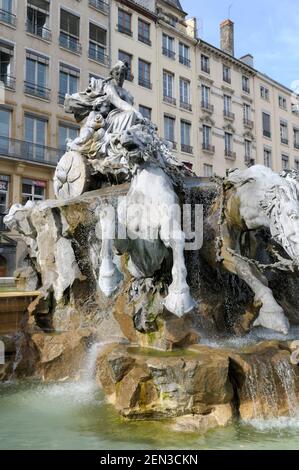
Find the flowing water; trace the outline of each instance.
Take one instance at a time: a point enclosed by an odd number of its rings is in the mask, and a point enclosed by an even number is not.
[[[294,388],[293,376],[287,364],[279,363],[270,372],[267,364],[255,366],[248,382],[248,392],[255,401],[256,410],[254,420],[246,423],[237,422],[226,428],[213,430],[204,435],[170,432],[167,422],[158,422],[126,421],[119,416],[111,405],[107,404],[103,394],[94,381],[96,358],[101,348],[108,343],[95,344],[91,349],[86,361],[82,380],[78,383],[63,382],[52,384],[44,384],[23,381],[0,384],[0,449],[122,449],[199,449],[299,449],[299,422],[297,404]],[[274,418],[278,399],[274,378],[275,373],[284,384],[285,393],[288,398],[289,416],[282,418]],[[273,408],[273,415],[266,421],[256,399],[260,386],[268,400],[268,406]],[[264,377],[262,383],[260,377]]]

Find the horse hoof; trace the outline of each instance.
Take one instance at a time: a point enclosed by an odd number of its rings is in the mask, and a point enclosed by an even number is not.
[[[166,309],[171,313],[172,313],[178,317],[182,317],[186,314],[191,311],[195,308],[196,304],[189,292],[175,293],[170,292],[165,299],[163,303]]]

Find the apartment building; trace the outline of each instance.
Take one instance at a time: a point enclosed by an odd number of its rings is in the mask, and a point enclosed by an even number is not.
[[[65,113],[63,106],[65,94],[85,89],[91,77],[106,77],[112,64],[119,59],[126,60],[129,65],[129,74],[125,85],[135,98],[135,105],[143,115],[157,124],[160,135],[171,143],[175,155],[199,175],[208,176],[215,174],[222,176],[231,168],[259,162],[279,171],[285,168],[299,168],[299,98],[289,89],[255,70],[253,57],[249,54],[241,58],[234,57],[234,23],[227,19],[220,24],[220,47],[209,44],[198,37],[196,19],[189,17],[178,0],[0,0],[0,276],[11,275],[22,256],[22,248],[16,237],[6,231],[3,225],[3,213],[14,203],[53,198],[52,178],[59,157],[65,151],[67,139],[76,137],[79,128],[72,116]]]

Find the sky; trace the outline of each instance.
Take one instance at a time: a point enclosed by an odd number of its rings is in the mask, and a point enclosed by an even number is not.
[[[187,12],[189,17],[195,16],[198,20],[199,37],[208,42],[218,47],[220,46],[219,27],[220,22],[229,16],[229,6],[232,4],[230,17],[235,23],[235,54],[238,58],[248,53],[253,54],[255,68],[288,87],[292,88],[293,81],[299,81],[299,0],[181,0],[182,7]]]

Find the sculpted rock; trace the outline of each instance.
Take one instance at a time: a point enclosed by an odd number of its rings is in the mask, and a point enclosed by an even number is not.
[[[219,427],[224,427],[232,423],[233,419],[233,412],[231,404],[225,404],[223,405],[216,405],[210,413],[205,415],[189,415],[178,417],[175,419],[171,427],[174,431],[181,432],[196,433],[203,434],[212,429]]]

